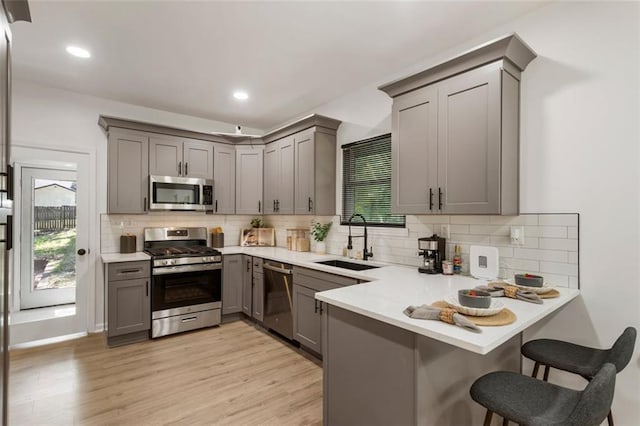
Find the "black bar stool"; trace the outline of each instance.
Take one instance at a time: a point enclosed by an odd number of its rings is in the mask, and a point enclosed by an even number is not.
[[[604,363],[612,363],[618,372],[625,368],[632,356],[637,333],[635,327],[627,327],[610,349],[599,349],[578,345],[563,341],[548,339],[541,339],[529,341],[522,346],[521,351],[523,356],[535,361],[532,377],[537,377],[541,365],[545,367],[543,378],[544,382],[548,380],[550,367],[580,375],[588,381],[592,380]],[[612,413],[610,411],[607,417],[609,426],[614,426]]]
[[[613,400],[615,384],[616,369],[614,365],[606,363],[582,391],[573,390],[516,373],[500,371],[487,374],[476,380],[470,388],[470,396],[487,410],[483,426],[490,426],[493,412],[503,417],[503,425],[508,425],[509,421],[528,426],[597,426],[606,418]]]

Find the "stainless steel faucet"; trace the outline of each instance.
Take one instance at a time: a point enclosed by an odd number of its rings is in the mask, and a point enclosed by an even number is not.
[[[373,257],[372,246],[368,251],[367,247],[368,245],[367,222],[363,215],[359,214],[352,214],[348,221],[349,229],[348,241],[347,250],[353,250],[352,241],[353,238],[359,238],[363,237],[364,239],[363,260],[365,261],[369,258]],[[354,236],[351,235],[351,224],[354,217],[359,217],[362,219],[364,226],[364,235]]]

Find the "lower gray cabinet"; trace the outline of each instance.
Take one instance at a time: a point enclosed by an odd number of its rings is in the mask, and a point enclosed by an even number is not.
[[[242,258],[243,267],[242,286],[242,312],[251,318],[252,315],[252,307],[253,285],[252,262],[252,257],[247,255],[243,255]]]
[[[150,273],[150,261],[138,261],[136,262],[109,263],[106,268],[106,288],[107,294],[105,299],[107,303],[106,313],[107,343],[111,346],[139,341],[148,339],[151,326]]]
[[[243,259],[243,255],[238,254],[236,255],[225,255],[223,258],[223,271],[222,294],[222,315],[228,314],[237,313],[242,311],[243,293],[243,270],[244,266]]]
[[[294,340],[298,341],[300,345],[312,351],[319,357],[322,353],[322,316],[325,306],[321,301],[315,299],[315,293],[345,286],[357,284],[358,280],[351,278],[299,267],[293,267],[293,328]]]

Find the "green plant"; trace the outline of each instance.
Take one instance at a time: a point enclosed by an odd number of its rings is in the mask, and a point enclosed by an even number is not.
[[[264,224],[261,218],[253,218],[250,223],[253,228],[262,228]]]
[[[312,222],[311,229],[311,233],[315,241],[320,242],[324,241],[332,225],[332,222],[326,223],[327,224],[322,224],[318,222]]]

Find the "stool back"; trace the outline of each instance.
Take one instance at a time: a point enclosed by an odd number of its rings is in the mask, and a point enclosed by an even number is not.
[[[616,368],[612,363],[606,363],[588,384],[582,393],[579,400],[569,418],[562,422],[563,425],[587,426],[590,425],[598,426],[605,419],[610,411],[614,395]]]
[[[634,350],[637,333],[635,327],[627,327],[608,352],[605,362],[614,364],[618,373],[623,369],[624,369],[631,359]]]

